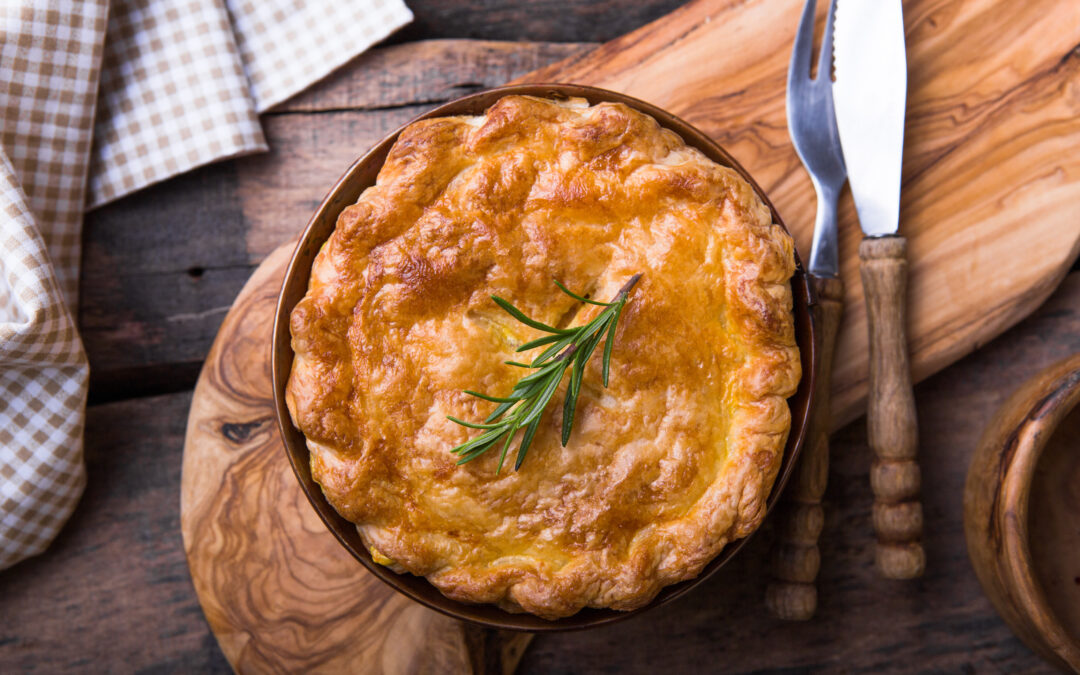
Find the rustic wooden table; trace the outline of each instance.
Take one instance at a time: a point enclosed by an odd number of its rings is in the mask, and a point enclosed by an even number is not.
[[[0,574],[0,671],[228,672],[228,668],[203,617],[188,574],[178,525],[181,449],[191,389],[221,320],[249,273],[275,246],[295,236],[334,178],[372,142],[426,108],[461,94],[494,85],[633,29],[681,4],[679,0],[409,0],[418,20],[374,53],[362,56],[328,81],[264,116],[272,152],[196,170],[92,213],[86,221],[79,321],[93,369],[85,446],[90,482],[78,510],[48,553]],[[1031,317],[967,358],[917,387],[926,515],[927,576],[915,582],[886,582],[874,574],[865,422],[849,424],[834,440],[822,544],[819,615],[809,624],[785,624],[771,619],[762,606],[770,532],[754,540],[733,564],[688,597],[642,617],[601,630],[536,638],[525,657],[520,672],[646,672],[661,664],[672,671],[1044,672],[1046,667],[1011,634],[980,590],[967,559],[961,521],[962,488],[968,460],[982,428],[1011,390],[1046,365],[1080,349],[1080,272],[1075,267],[1052,298]]]

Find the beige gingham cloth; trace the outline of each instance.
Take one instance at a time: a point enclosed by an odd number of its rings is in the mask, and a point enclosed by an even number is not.
[[[192,168],[216,160],[268,149],[257,115],[316,81],[411,20],[412,14],[399,0],[0,0],[0,489],[0,570],[44,550],[73,511],[86,481],[81,445],[89,368],[72,317],[76,308],[83,211]]]

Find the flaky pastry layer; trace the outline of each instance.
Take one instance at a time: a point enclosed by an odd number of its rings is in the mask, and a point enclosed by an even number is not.
[[[644,605],[666,585],[692,578],[729,543],[759,526],[789,431],[790,415],[785,399],[795,392],[800,376],[789,281],[794,271],[793,243],[746,181],[731,169],[717,165],[650,118],[623,105],[507,96],[481,116],[432,118],[407,126],[393,146],[375,184],[344,212],[314,263],[308,292],[290,315],[295,359],[286,394],[293,420],[309,441],[312,474],[333,506],[356,526],[375,559],[400,571],[424,576],[449,597],[558,619],[587,606],[629,610]],[[499,310],[489,296],[499,294],[533,317],[555,325],[580,325],[598,312],[558,292],[551,279],[605,301],[634,273],[644,274],[619,320],[608,388],[602,388],[597,357],[586,369],[571,440],[560,447],[562,387],[549,407],[521,470],[496,473],[497,451],[460,467],[449,450],[476,434],[447,420],[448,415],[479,422],[495,405],[462,394],[464,388],[505,396],[523,371],[504,365],[521,343],[540,335]]]

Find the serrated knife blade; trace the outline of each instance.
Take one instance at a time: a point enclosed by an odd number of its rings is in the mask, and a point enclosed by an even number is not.
[[[907,82],[907,64],[901,0],[839,0],[836,9],[834,41],[834,67],[836,80],[833,89],[836,119],[849,180],[862,229],[867,236],[879,236],[897,233],[899,223],[899,207]]]

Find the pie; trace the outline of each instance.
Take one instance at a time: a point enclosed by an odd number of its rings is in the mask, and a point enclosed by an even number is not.
[[[314,262],[307,293],[290,315],[294,361],[285,395],[294,422],[307,438],[313,476],[334,508],[357,527],[374,560],[398,572],[424,576],[448,597],[556,619],[590,606],[630,611],[649,602],[664,586],[695,577],[727,544],[754,531],[763,517],[791,424],[787,398],[795,393],[801,374],[792,311],[793,241],[738,172],[713,162],[650,117],[621,104],[506,96],[482,114],[415,121],[401,132],[372,187],[344,211]],[[446,419],[482,421],[496,405],[462,393],[466,388],[504,397],[524,371],[505,365],[519,345],[543,334],[503,312],[490,297],[501,296],[535,319],[560,327],[581,325],[601,310],[559,293],[553,278],[579,294],[606,301],[637,272],[642,274],[618,322],[608,387],[602,385],[599,357],[586,367],[570,441],[560,445],[563,383],[548,407],[522,467],[497,470],[498,451],[459,466],[451,449],[479,433]]]

